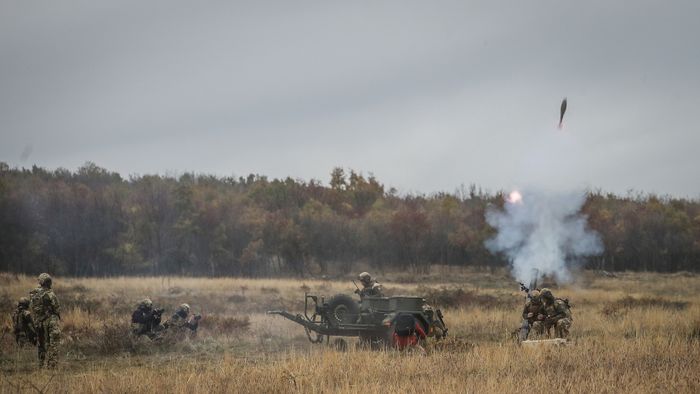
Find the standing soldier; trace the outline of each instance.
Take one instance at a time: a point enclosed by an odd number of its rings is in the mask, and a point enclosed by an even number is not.
[[[556,338],[566,338],[568,335],[573,320],[568,301],[559,298],[555,298],[549,289],[546,288],[541,291],[540,295],[544,303],[545,319],[544,326],[548,333],[549,333],[550,328],[554,327]]]
[[[355,293],[359,294],[361,298],[368,296],[383,297],[382,287],[377,281],[372,279],[370,274],[367,272],[363,272],[357,276],[364,288],[360,289],[356,289]]]
[[[36,336],[36,332],[29,308],[30,302],[28,298],[23,297],[18,300],[17,308],[13,314],[13,325],[16,342],[21,347],[27,344],[31,344],[36,346],[37,341]]]
[[[59,326],[60,314],[60,308],[58,299],[51,289],[52,285],[52,279],[48,273],[41,273],[38,278],[39,286],[30,291],[30,307],[36,327],[38,342],[38,352],[39,366],[42,367],[55,368],[57,364],[58,352],[58,346],[60,339],[60,330]]]

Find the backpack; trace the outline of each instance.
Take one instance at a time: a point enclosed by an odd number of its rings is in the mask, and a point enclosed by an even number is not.
[[[416,320],[414,316],[410,314],[402,314],[397,316],[395,320],[395,327],[394,332],[399,336],[407,336],[411,335],[415,333]]]
[[[569,300],[568,298],[556,298],[556,300],[562,301],[566,306],[569,309],[573,308],[572,307],[572,305],[570,305]]]
[[[30,304],[31,314],[39,321],[43,321],[46,316],[46,313],[44,305],[44,301],[43,297],[45,293],[44,288],[36,288],[30,291]]]

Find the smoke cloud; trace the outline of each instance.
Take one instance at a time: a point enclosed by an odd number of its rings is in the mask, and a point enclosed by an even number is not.
[[[600,254],[603,250],[602,243],[597,233],[588,229],[585,215],[580,212],[587,196],[582,192],[546,192],[532,190],[510,193],[502,210],[492,208],[486,212],[486,221],[498,231],[497,235],[485,243],[487,247],[492,253],[503,252],[511,262],[513,276],[518,280],[527,284],[544,275],[552,276],[559,282],[565,283],[571,281],[571,267],[586,257]]]

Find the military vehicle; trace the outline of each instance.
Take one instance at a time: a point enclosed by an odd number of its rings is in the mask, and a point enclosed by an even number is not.
[[[282,316],[303,326],[309,339],[313,343],[322,343],[325,339],[328,343],[330,336],[347,337],[359,337],[361,343],[366,344],[375,349],[387,347],[392,343],[391,339],[398,318],[403,315],[412,315],[428,336],[440,338],[446,335],[447,331],[441,311],[430,307],[423,298],[408,296],[378,297],[364,297],[359,302],[344,294],[338,294],[326,300],[322,297],[305,293],[304,313],[296,315],[282,310],[273,310],[266,313]]]

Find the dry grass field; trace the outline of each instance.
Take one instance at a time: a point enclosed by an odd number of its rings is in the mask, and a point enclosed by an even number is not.
[[[0,392],[38,392],[49,387],[51,392],[165,392],[169,393],[228,392],[379,392],[581,392],[634,393],[653,392],[700,393],[700,276],[682,273],[669,275],[621,273],[616,277],[605,277],[593,272],[579,273],[576,283],[555,289],[555,295],[569,298],[573,305],[574,322],[569,346],[530,349],[518,346],[510,334],[518,327],[523,298],[506,272],[488,273],[439,269],[427,276],[413,277],[406,274],[388,274],[379,277],[390,294],[422,294],[443,309],[451,335],[446,341],[429,345],[427,355],[389,351],[370,351],[351,345],[345,353],[325,345],[313,345],[307,341],[303,328],[278,316],[265,315],[266,309],[302,310],[304,291],[321,294],[351,293],[354,288],[349,280],[198,278],[124,278],[92,279],[54,278],[55,291],[63,306],[60,369],[52,372],[36,369],[34,349],[17,349],[10,332],[10,314],[16,301],[35,285],[34,278],[0,273],[0,305],[2,332],[0,360]],[[128,332],[130,314],[138,300],[148,296],[169,314],[183,301],[204,317],[197,337],[174,343],[131,338]]]

